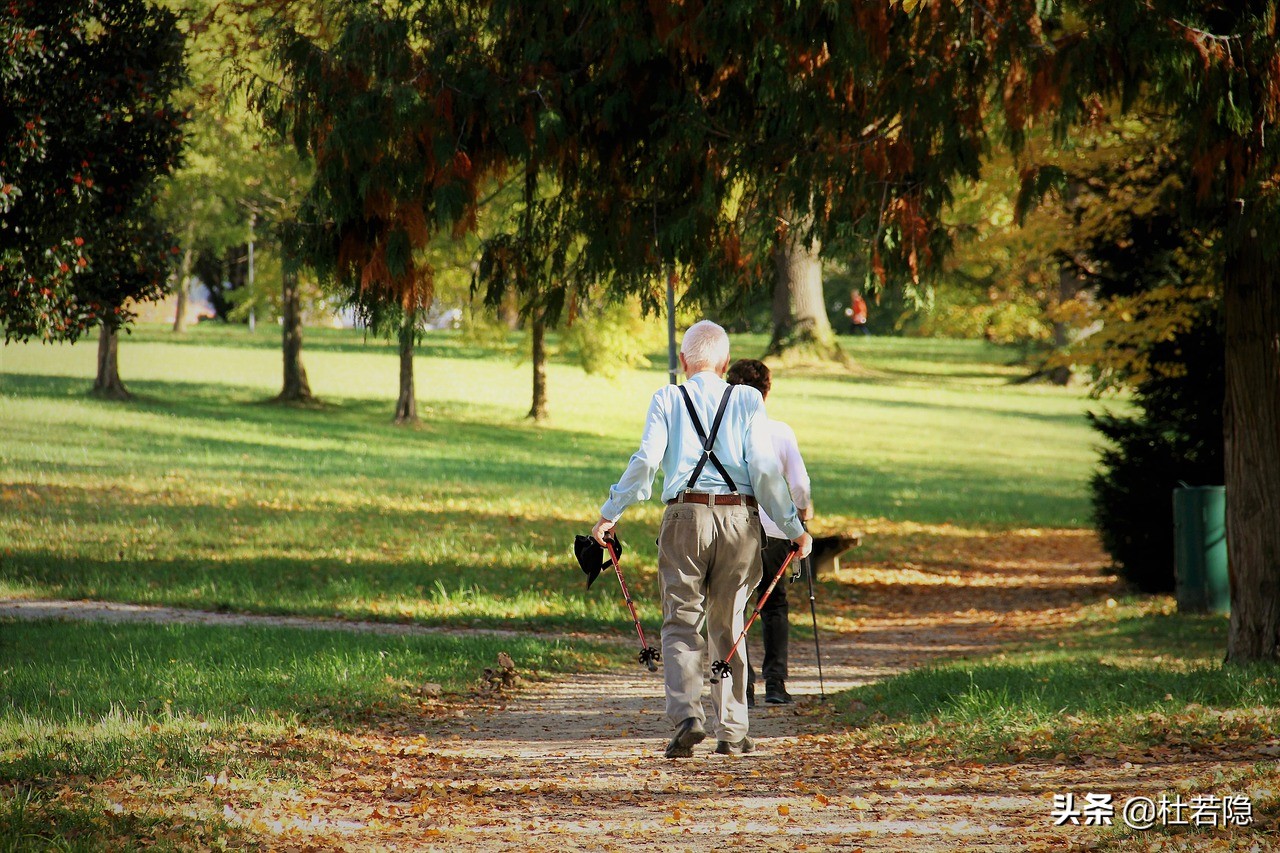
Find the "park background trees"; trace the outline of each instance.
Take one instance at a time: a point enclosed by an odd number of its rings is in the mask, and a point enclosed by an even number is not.
[[[1167,144],[1185,160],[1188,203],[1171,216],[1208,234],[1223,293],[1227,390],[1225,452],[1236,597],[1231,654],[1235,660],[1274,656],[1280,639],[1280,597],[1275,588],[1280,531],[1270,532],[1280,490],[1280,396],[1275,339],[1280,330],[1267,235],[1275,232],[1274,159],[1264,135],[1277,110],[1275,4],[1257,1],[1227,5],[1149,0],[976,4],[855,2],[838,8],[815,2],[777,10],[737,1],[710,6],[482,1],[445,4],[423,0],[402,5],[237,3],[251,50],[266,50],[271,62],[250,73],[249,89],[262,116],[315,167],[286,243],[351,305],[398,330],[402,355],[401,419],[413,419],[412,335],[435,293],[434,240],[477,236],[481,198],[493,185],[512,180],[520,197],[479,242],[475,285],[496,303],[517,294],[533,337],[536,416],[545,330],[564,312],[631,301],[649,312],[662,309],[666,281],[678,279],[685,302],[732,314],[771,289],[776,299],[774,339],[824,348],[821,322],[806,331],[793,287],[789,256],[844,258],[872,284],[924,293],[955,247],[957,194],[964,182],[981,182],[1002,141],[1028,199],[1056,188],[1065,206],[1057,214],[1088,231],[1090,212],[1104,197],[1054,159],[1050,148],[1133,108],[1159,114]],[[1055,313],[1076,304],[1105,250],[1056,244],[1039,303]],[[1046,313],[1054,350],[1072,350],[1064,316]],[[43,294],[9,289],[24,311]],[[10,133],[18,152],[29,141]],[[23,328],[17,312],[5,328]]]
[[[1148,103],[1168,113],[1172,138],[1192,163],[1199,206],[1225,212],[1222,261],[1226,322],[1227,425],[1225,437],[1234,610],[1229,655],[1242,661],[1280,654],[1280,529],[1263,521],[1280,513],[1280,314],[1265,241],[1275,231],[1274,156],[1265,146],[1265,131],[1278,108],[1274,3],[1080,2],[1041,7],[1027,1],[1000,5],[859,2],[838,11],[821,3],[766,11],[742,2],[703,7],[476,3],[422,45],[422,87],[450,106],[415,127],[441,131],[431,137],[436,162],[501,170],[514,160],[553,172],[558,190],[554,232],[584,241],[569,279],[609,276],[621,292],[635,292],[655,307],[653,281],[672,265],[689,270],[692,294],[731,304],[758,282],[779,239],[807,246],[861,245],[876,279],[917,281],[946,255],[950,241],[941,220],[958,179],[975,180],[988,149],[988,124],[999,115],[1010,148],[1027,156],[1027,190],[1066,187],[1060,167],[1036,169],[1028,141],[1038,116],[1050,116],[1060,139],[1075,125],[1095,123],[1111,104]],[[493,45],[470,69],[484,90],[441,87],[440,71],[458,74],[467,49],[439,53],[440,44],[466,48],[491,38]],[[465,202],[437,210],[439,223],[467,229],[475,216]],[[362,275],[378,278],[376,248]],[[412,6],[420,21],[438,7]],[[474,28],[459,43],[459,20]],[[528,216],[526,242],[538,217]]]
[[[1266,147],[1266,133],[1280,108],[1280,64],[1277,60],[1277,4],[1256,0],[1237,3],[1127,2],[1084,2],[1065,6],[1079,17],[1053,35],[1053,50],[1041,53],[1027,69],[1016,99],[1029,106],[1055,107],[1060,128],[1086,117],[1091,98],[1106,97],[1151,103],[1167,113],[1180,156],[1192,165],[1195,214],[1221,222],[1222,236],[1218,270],[1222,280],[1225,323],[1225,477],[1228,496],[1227,534],[1231,563],[1232,612],[1228,656],[1232,661],[1275,660],[1280,652],[1280,527],[1270,522],[1280,515],[1280,296],[1273,258],[1279,208],[1275,178],[1279,164],[1274,147]]]

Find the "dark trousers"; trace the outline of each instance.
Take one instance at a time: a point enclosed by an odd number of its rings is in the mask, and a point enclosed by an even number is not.
[[[788,677],[788,644],[789,608],[786,591],[789,580],[789,570],[778,582],[761,610],[759,621],[762,625],[764,650],[761,674],[765,681],[784,680]],[[768,537],[762,554],[763,562],[763,576],[757,591],[757,603],[789,553],[791,545],[790,540]],[[748,666],[748,684],[754,684],[757,676],[753,665]]]

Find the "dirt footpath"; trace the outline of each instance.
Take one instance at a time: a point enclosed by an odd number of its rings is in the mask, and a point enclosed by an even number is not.
[[[1059,850],[1090,840],[1092,830],[1053,828],[1049,815],[1053,795],[1078,785],[1098,790],[1149,790],[1162,775],[1159,766],[1068,770],[1043,764],[972,766],[914,764],[902,755],[861,753],[841,739],[837,722],[820,703],[813,644],[793,637],[791,691],[801,701],[794,707],[757,707],[750,720],[759,751],[744,757],[714,756],[711,738],[696,748],[695,758],[668,762],[660,756],[673,727],[663,718],[662,679],[638,666],[622,674],[585,674],[552,683],[530,685],[509,696],[480,704],[426,730],[415,720],[395,721],[346,741],[347,762],[319,784],[315,806],[351,827],[342,840],[353,849],[547,850],[708,851],[730,848],[776,850]],[[1032,535],[1031,559],[980,559],[968,552],[891,566],[854,566],[822,585],[824,616],[824,676],[828,692],[872,682],[940,657],[984,653],[1009,642],[1047,635],[1070,626],[1081,605],[1116,593],[1114,582],[1098,573],[1104,559],[1087,533]],[[793,586],[791,607],[807,617],[807,595]]]

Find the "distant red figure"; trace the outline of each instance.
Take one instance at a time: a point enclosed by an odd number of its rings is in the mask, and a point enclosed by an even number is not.
[[[850,307],[845,310],[845,314],[849,318],[851,325],[851,331],[856,334],[868,335],[869,331],[867,326],[868,312],[867,303],[859,291],[855,290],[851,292]]]

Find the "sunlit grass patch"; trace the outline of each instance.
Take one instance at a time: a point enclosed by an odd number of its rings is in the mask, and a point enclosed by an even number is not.
[[[211,744],[241,732],[260,742],[301,726],[347,727],[392,715],[419,713],[429,720],[437,692],[456,693],[476,687],[485,667],[493,667],[499,650],[509,653],[524,676],[609,665],[618,656],[592,643],[491,636],[391,636],[283,628],[81,624],[54,622],[2,622],[4,695],[0,699],[0,779],[28,781],[69,776],[103,778],[119,771],[146,772],[156,767],[201,774],[209,771],[206,753]]]
[[[1234,667],[1220,664],[1227,626],[1224,618],[1172,614],[1166,599],[1121,605],[1099,605],[1054,642],[1042,642],[980,659],[951,661],[918,669],[877,684],[851,690],[839,700],[851,739],[860,744],[891,746],[958,761],[1015,761],[1041,759],[1074,763],[1098,759],[1126,760],[1139,763],[1183,753],[1238,757],[1280,752],[1280,683],[1274,666]]]

